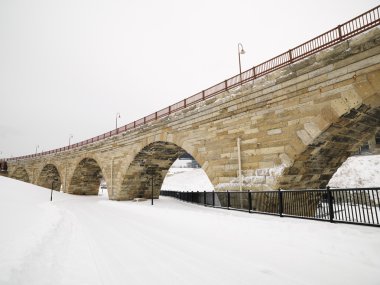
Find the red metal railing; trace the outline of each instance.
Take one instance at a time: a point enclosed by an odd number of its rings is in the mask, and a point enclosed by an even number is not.
[[[211,97],[248,82],[272,72],[283,67],[293,63],[350,38],[374,27],[380,24],[380,5],[348,21],[329,31],[290,50],[239,74],[221,82],[211,87],[181,101],[138,120],[111,131],[72,145],[40,153],[11,158],[6,160],[15,160],[36,157],[64,151],[86,145],[128,131],[145,124],[166,116]]]

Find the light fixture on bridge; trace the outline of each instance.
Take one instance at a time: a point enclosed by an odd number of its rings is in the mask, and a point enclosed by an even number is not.
[[[70,149],[71,140],[73,137],[72,133],[71,135],[70,133],[69,140],[69,147]]]
[[[116,130],[118,127],[118,118],[120,118],[121,117],[119,111],[116,115]]]
[[[242,81],[241,72],[242,74],[241,67],[241,60],[240,55],[245,54],[245,51],[242,44],[240,43],[238,43],[238,52],[239,66],[240,82]]]

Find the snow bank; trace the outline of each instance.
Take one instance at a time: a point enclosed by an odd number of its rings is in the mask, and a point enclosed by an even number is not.
[[[366,156],[357,156],[349,157],[342,165],[333,176],[329,182],[329,186],[335,188],[343,188],[366,187],[380,187],[380,155],[370,155]]]

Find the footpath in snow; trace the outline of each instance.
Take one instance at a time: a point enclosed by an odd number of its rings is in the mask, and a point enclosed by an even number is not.
[[[369,227],[265,216],[203,207],[182,202],[162,196],[152,207],[149,202],[122,202],[110,201],[104,196],[76,196],[54,192],[53,202],[49,202],[50,190],[0,176],[0,284],[166,284],[239,284],[287,284],[291,285],[302,284],[312,285],[329,284],[379,284],[380,252],[380,229]]]

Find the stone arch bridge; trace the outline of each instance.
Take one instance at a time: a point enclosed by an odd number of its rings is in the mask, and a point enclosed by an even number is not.
[[[115,200],[128,200],[138,197],[150,197],[151,177],[154,182],[154,196],[158,197],[164,177],[173,162],[184,153],[188,153],[196,159],[206,173],[217,190],[249,189],[254,190],[316,188],[325,187],[338,167],[365,143],[373,141],[380,126],[380,29],[374,28],[366,32],[295,62],[288,64],[254,80],[244,80],[245,72],[241,83],[208,98],[203,94],[204,99],[190,105],[186,99],[179,110],[161,118],[157,112],[153,120],[144,119],[144,124],[135,123],[133,128],[124,127],[124,131],[115,130],[108,138],[94,140],[35,156],[7,159],[8,170],[3,175],[49,188],[55,180],[53,187],[72,194],[94,195],[98,193],[99,178],[103,177],[107,183],[109,198]]]

